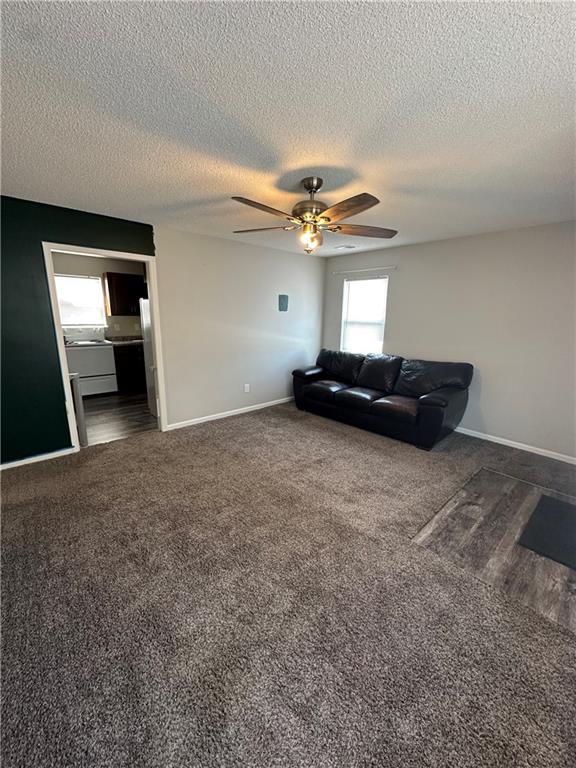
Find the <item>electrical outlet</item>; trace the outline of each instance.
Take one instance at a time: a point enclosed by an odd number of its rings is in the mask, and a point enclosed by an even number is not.
[[[118,324],[114,324],[113,327],[115,331],[119,331],[120,329],[120,325]]]
[[[249,393],[250,391],[250,385],[249,383],[245,383],[244,386],[244,391],[245,393]]]

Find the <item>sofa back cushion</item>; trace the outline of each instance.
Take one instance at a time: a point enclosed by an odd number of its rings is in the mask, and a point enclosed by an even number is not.
[[[393,391],[397,394],[418,397],[444,387],[454,387],[465,390],[470,384],[473,372],[473,365],[466,363],[436,362],[431,361],[403,359],[400,372]]]
[[[324,369],[336,380],[352,384],[356,383],[357,376],[364,360],[364,355],[352,353],[322,349],[319,354],[317,359],[316,364]]]
[[[358,376],[357,383],[360,386],[378,390],[386,394],[393,392],[397,377],[400,370],[403,358],[394,355],[370,353],[365,357]]]

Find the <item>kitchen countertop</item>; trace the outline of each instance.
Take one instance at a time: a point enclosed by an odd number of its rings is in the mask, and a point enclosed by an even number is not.
[[[91,340],[86,340],[70,341],[65,343],[65,347],[76,348],[86,348],[102,346],[122,346],[143,344],[143,338],[134,338],[120,337],[117,339]]]
[[[139,338],[140,339],[109,339],[108,342],[115,346],[121,346],[134,345],[143,344],[143,339]]]
[[[109,346],[110,342],[103,340],[78,340],[76,341],[65,341],[65,347],[70,348],[86,348],[104,346]]]

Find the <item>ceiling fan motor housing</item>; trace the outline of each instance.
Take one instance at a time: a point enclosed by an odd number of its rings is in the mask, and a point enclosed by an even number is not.
[[[298,202],[292,209],[292,216],[301,218],[305,221],[312,221],[325,210],[328,208],[327,204],[319,200],[311,199],[307,199]]]
[[[315,193],[319,191],[323,185],[323,179],[317,176],[312,176],[301,179],[301,186],[309,193],[310,199],[300,201],[292,208],[292,216],[300,218],[305,221],[312,222],[323,211],[327,209],[328,205],[319,200],[314,199]]]

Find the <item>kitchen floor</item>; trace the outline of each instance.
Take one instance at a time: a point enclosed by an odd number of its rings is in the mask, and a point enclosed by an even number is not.
[[[88,439],[88,445],[94,445],[128,437],[134,434],[158,428],[157,419],[149,412],[146,394],[108,394],[84,397],[84,405]]]

